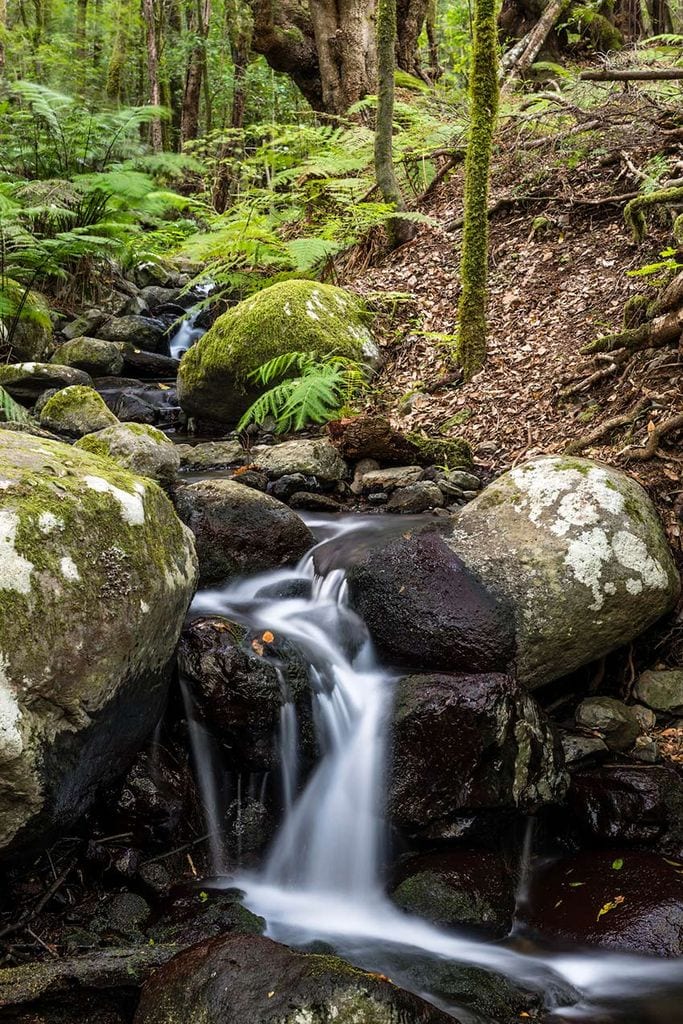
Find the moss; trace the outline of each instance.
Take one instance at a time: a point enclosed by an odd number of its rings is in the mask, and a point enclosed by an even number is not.
[[[95,390],[84,385],[72,385],[60,390],[48,400],[42,408],[40,414],[41,424],[55,428],[76,435],[90,433],[119,423],[117,417],[109,410],[101,396]]]
[[[462,291],[458,311],[458,337],[456,349],[457,358],[467,380],[483,366],[486,355],[486,317],[488,262],[488,195],[493,133],[495,128],[499,101],[497,16],[499,7],[498,0],[475,0],[473,56],[470,74],[470,125],[465,168],[464,219],[461,264]]]
[[[412,876],[400,884],[393,894],[393,899],[396,904],[408,912],[416,914],[434,923],[445,925],[461,924],[478,924],[495,918],[495,911],[488,902],[476,894],[472,894],[451,885],[435,872],[425,871]]]
[[[630,297],[625,304],[623,312],[623,329],[628,330],[636,328],[645,323],[649,318],[649,308],[651,300],[648,296],[641,294],[637,294]]]
[[[609,19],[589,5],[574,7],[572,13],[572,20],[580,31],[588,35],[593,46],[598,50],[605,52],[622,49],[624,42],[624,36]]]
[[[265,362],[289,352],[304,351],[323,356],[333,353],[362,359],[373,342],[365,322],[367,313],[358,299],[342,289],[305,280],[292,280],[273,285],[245,300],[219,318],[202,339],[183,356],[179,369],[178,382],[180,403],[191,415],[230,422],[237,418],[251,402],[237,399],[246,394],[249,375]]]
[[[631,229],[635,242],[642,242],[648,229],[644,211],[653,206],[670,203],[679,203],[683,201],[683,187],[677,186],[662,189],[638,196],[627,203],[624,209],[624,219],[627,225]]]
[[[468,469],[472,467],[473,463],[471,450],[469,444],[461,438],[426,437],[416,432],[406,434],[408,440],[415,445],[420,454],[420,461],[427,464],[446,466],[450,469],[461,468]]]

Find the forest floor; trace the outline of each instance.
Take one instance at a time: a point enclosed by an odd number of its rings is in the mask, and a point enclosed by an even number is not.
[[[665,439],[655,458],[643,462],[621,453],[626,444],[643,445],[654,422],[683,410],[682,353],[669,348],[639,352],[608,378],[565,399],[561,391],[605,365],[580,354],[580,348],[598,336],[620,329],[625,301],[636,292],[654,294],[651,277],[631,277],[627,273],[657,261],[671,241],[671,215],[657,209],[650,217],[645,242],[636,245],[623,219],[624,197],[632,198],[653,167],[679,177],[683,133],[672,124],[671,107],[646,91],[628,91],[600,86],[583,108],[560,98],[552,111],[533,118],[521,108],[502,120],[497,143],[491,193],[491,255],[488,358],[484,370],[467,383],[459,382],[451,358],[459,291],[460,230],[452,224],[462,216],[462,167],[438,186],[420,208],[437,222],[420,228],[415,239],[351,281],[359,292],[390,291],[409,294],[411,299],[398,303],[387,339],[387,361],[377,388],[377,401],[401,428],[464,437],[472,444],[477,464],[485,472],[498,473],[526,458],[556,452],[613,417],[629,412],[647,395],[653,404],[632,426],[611,433],[581,454],[624,467],[648,489],[663,517],[673,547],[682,561],[683,455],[674,433]]]

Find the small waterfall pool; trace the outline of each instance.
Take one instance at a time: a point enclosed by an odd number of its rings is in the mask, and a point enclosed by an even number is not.
[[[601,952],[556,953],[537,948],[523,953],[514,943],[490,943],[463,937],[400,911],[386,898],[383,875],[388,830],[384,814],[386,734],[394,677],[379,664],[363,621],[347,606],[345,571],[356,553],[385,530],[397,529],[396,520],[371,516],[306,520],[321,540],[297,568],[276,571],[200,592],[193,603],[193,615],[221,615],[259,631],[268,630],[292,642],[308,662],[313,700],[313,719],[321,756],[302,788],[298,786],[299,770],[295,705],[287,700],[287,679],[282,679],[284,699],[279,738],[284,816],[260,872],[227,877],[224,884],[244,889],[246,906],[266,919],[269,937],[300,947],[321,940],[359,966],[384,972],[406,987],[416,988],[400,968],[406,958],[427,957],[482,967],[544,994],[548,1015],[544,1020],[598,1024],[676,1024],[683,1021],[683,962]],[[218,830],[211,756],[204,747],[201,732],[194,728],[191,735],[209,832]],[[216,875],[225,873],[220,835],[212,844]],[[451,1007],[458,1020],[484,1021]],[[302,596],[300,580],[310,582],[310,596]],[[523,856],[529,861],[530,831]],[[186,707],[192,696],[185,691]]]

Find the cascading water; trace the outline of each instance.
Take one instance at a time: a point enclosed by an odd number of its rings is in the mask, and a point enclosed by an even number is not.
[[[169,351],[172,358],[179,359],[198,340],[206,333],[206,329],[198,325],[198,320],[202,311],[202,307],[189,312],[187,316],[182,319],[169,342]],[[196,286],[195,291],[205,297],[209,295],[212,285],[210,284]]]
[[[269,631],[290,641],[308,662],[320,761],[295,800],[297,769],[295,706],[285,699],[279,739],[284,791],[284,819],[261,873],[237,878],[249,908],[267,919],[269,936],[296,945],[323,938],[333,943],[339,952],[360,964],[382,970],[397,950],[484,967],[544,993],[548,1005],[568,1006],[561,1019],[594,1020],[595,1009],[644,999],[682,984],[682,962],[603,953],[532,955],[448,933],[399,911],[384,895],[381,873],[385,832],[383,805],[386,729],[393,679],[377,662],[364,624],[347,605],[344,567],[356,547],[366,545],[375,535],[398,527],[380,517],[357,517],[333,522],[308,521],[324,538],[296,569],[282,570],[199,593],[193,603],[193,614],[220,614],[260,631]],[[612,1017],[633,1024],[651,1020],[675,1024],[675,1016]],[[310,593],[302,597],[302,579],[310,586]]]

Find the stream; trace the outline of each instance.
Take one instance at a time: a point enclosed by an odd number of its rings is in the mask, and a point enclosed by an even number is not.
[[[356,552],[396,525],[381,516],[307,520],[320,542],[296,568],[275,571],[198,593],[192,607],[192,615],[221,615],[259,631],[269,630],[294,644],[309,666],[319,761],[302,788],[298,786],[299,773],[296,710],[287,699],[287,680],[282,679],[284,701],[279,736],[283,820],[260,871],[224,878],[223,884],[242,888],[248,908],[267,919],[268,936],[296,947],[323,941],[357,965],[382,972],[467,1021],[482,1020],[445,1005],[413,980],[403,967],[414,957],[479,966],[543,994],[550,1021],[634,1024],[672,1024],[682,1020],[683,966],[680,961],[612,954],[602,951],[557,953],[510,938],[501,944],[479,941],[440,929],[397,909],[385,895],[384,870],[387,862],[389,831],[384,813],[387,725],[394,678],[377,660],[365,624],[347,605],[345,571]],[[215,837],[222,814],[217,804],[216,759],[202,730],[191,730],[194,758],[209,830]],[[212,842],[213,868],[217,876],[225,875],[220,837]]]

